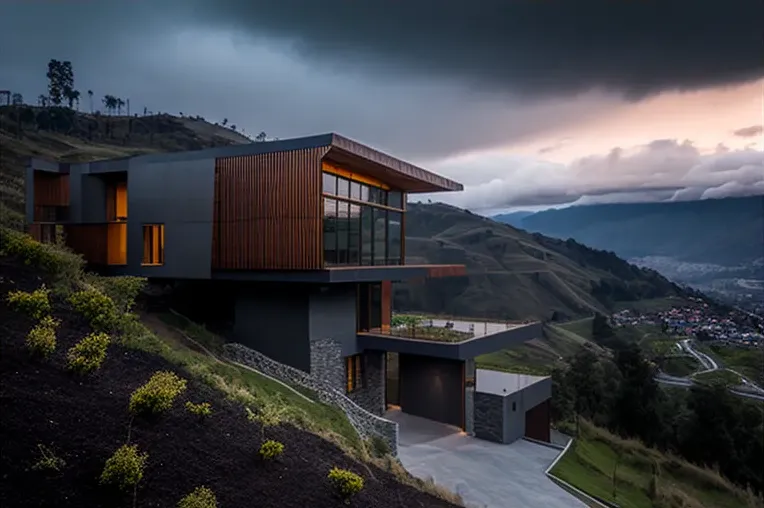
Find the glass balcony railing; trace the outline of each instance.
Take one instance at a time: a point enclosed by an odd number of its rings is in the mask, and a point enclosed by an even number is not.
[[[432,319],[424,319],[416,324],[407,324],[382,328],[373,328],[359,332],[410,339],[425,340],[454,343],[502,332],[529,325],[534,322],[491,322],[460,320]]]

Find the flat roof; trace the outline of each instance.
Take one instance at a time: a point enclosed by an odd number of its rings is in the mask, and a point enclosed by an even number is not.
[[[543,330],[543,325],[539,322],[508,326],[502,323],[495,332],[469,338],[459,342],[449,342],[430,339],[415,339],[393,335],[394,332],[375,330],[357,333],[359,347],[363,349],[462,360],[472,359],[481,355],[516,346],[532,339],[541,337]]]
[[[505,396],[518,392],[532,385],[543,381],[550,378],[547,376],[538,376],[523,374],[503,372],[483,369],[476,369],[475,388],[476,392]]]
[[[220,158],[262,154],[323,147],[327,149],[324,158],[343,164],[351,165],[368,174],[410,193],[449,191],[463,191],[463,185],[457,182],[396,158],[335,133],[280,140],[231,145],[190,151],[155,153],[89,162],[92,173],[98,173],[127,170],[129,164],[173,162],[211,158]],[[29,165],[35,170],[52,171],[51,162],[44,159],[32,158]]]

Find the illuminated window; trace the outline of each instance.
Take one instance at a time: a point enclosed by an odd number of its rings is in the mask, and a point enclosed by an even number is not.
[[[355,355],[353,356],[346,357],[346,387],[347,393],[351,393],[363,387],[363,370],[362,355]]]
[[[121,182],[117,184],[115,191],[115,201],[116,215],[115,219],[118,221],[127,221],[127,182]]]
[[[155,266],[164,264],[164,224],[143,225],[143,252],[142,265]]]

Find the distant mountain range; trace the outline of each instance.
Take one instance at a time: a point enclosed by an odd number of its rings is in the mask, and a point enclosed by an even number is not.
[[[425,284],[395,284],[395,308],[401,310],[513,320],[530,318],[562,320],[612,310],[617,303],[675,296],[686,296],[685,292],[655,271],[642,269],[626,262],[612,253],[592,249],[572,240],[564,241],[522,231],[508,225],[444,204],[413,204],[409,203],[406,224],[406,263],[466,264],[469,277],[431,279]]]
[[[647,258],[669,258],[678,262],[738,267],[750,265],[764,257],[764,196],[738,198],[712,199],[698,201],[627,204],[607,204],[580,206],[536,212],[518,212],[493,216],[494,219],[528,231],[563,239],[571,238],[590,247],[612,251],[624,259]]]

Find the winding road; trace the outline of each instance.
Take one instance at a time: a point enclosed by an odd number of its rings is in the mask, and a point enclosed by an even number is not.
[[[683,351],[695,358],[702,366],[704,369],[694,373],[693,376],[699,374],[716,370],[723,368],[710,356],[693,348],[692,339],[684,339],[677,342],[678,347]],[[764,390],[738,372],[731,369],[725,369],[740,377],[743,382],[742,386],[728,388],[731,393],[738,396],[764,401]],[[683,377],[673,376],[660,372],[655,377],[656,382],[668,385],[688,388],[693,386],[694,382],[691,377]]]

